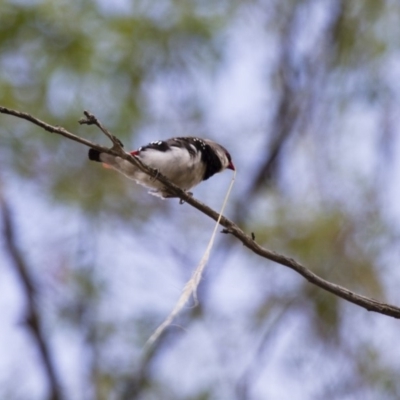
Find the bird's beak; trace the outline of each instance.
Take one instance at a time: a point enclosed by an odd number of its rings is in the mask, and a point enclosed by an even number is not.
[[[235,171],[235,168],[232,162],[230,162],[227,168],[232,170]]]

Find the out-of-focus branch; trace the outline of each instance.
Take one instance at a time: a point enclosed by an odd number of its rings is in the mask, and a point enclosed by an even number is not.
[[[225,229],[221,232],[230,234],[234,236],[238,239],[248,248],[256,254],[263,258],[270,260],[287,267],[295,271],[311,283],[333,294],[368,310],[400,319],[400,308],[389,304],[383,303],[373,299],[354,293],[346,288],[326,280],[322,278],[298,262],[293,259],[264,248],[257,243],[253,237],[245,233],[232,221],[222,216],[220,223]],[[64,128],[55,127],[43,122],[28,114],[23,113],[0,106],[0,113],[4,113],[28,120],[40,126],[50,132],[57,133],[88,146],[106,153],[118,156],[128,161],[137,166],[142,170],[162,183],[172,193],[185,202],[189,204],[214,220],[217,221],[219,217],[218,213],[203,203],[200,202],[172,183],[159,172],[147,166],[134,157],[120,149],[109,149],[90,142],[68,132]]]
[[[246,220],[252,203],[260,191],[272,187],[276,180],[283,157],[285,148],[294,135],[298,130],[299,121],[308,105],[307,95],[299,84],[298,67],[293,65],[293,42],[295,19],[302,4],[299,3],[290,8],[290,14],[286,16],[279,15],[281,23],[280,45],[276,47],[278,52],[274,74],[277,84],[276,107],[268,128],[267,140],[264,146],[259,147],[263,158],[257,167],[248,178],[248,185],[244,194],[235,204],[233,216],[239,225],[243,224]]]
[[[343,0],[337,0],[331,6],[330,17],[321,33],[320,38],[307,56],[299,60],[294,56],[296,52],[295,43],[299,25],[296,21],[298,14],[304,10],[304,4],[298,2],[291,7],[288,15],[279,19],[283,19],[278,50],[277,61],[274,75],[278,77],[279,87],[275,90],[279,93],[276,100],[277,106],[268,129],[270,138],[266,144],[261,150],[265,157],[249,179],[249,184],[246,192],[235,206],[235,219],[239,224],[246,219],[250,204],[260,191],[271,186],[276,179],[280,164],[284,161],[283,157],[285,148],[290,140],[298,133],[306,132],[312,118],[312,114],[319,105],[319,95],[324,87],[324,79],[327,60],[331,60],[331,56],[334,52],[335,42],[334,35],[343,13]]]
[[[0,195],[0,205],[3,217],[3,233],[5,248],[13,264],[24,290],[26,298],[26,323],[29,328],[33,338],[36,343],[39,352],[42,359],[49,385],[49,400],[61,400],[62,398],[60,387],[57,376],[55,367],[52,360],[50,348],[44,335],[40,312],[37,305],[36,298],[36,290],[25,259],[17,245],[15,237],[15,231],[10,209],[4,197]]]
[[[250,393],[251,388],[263,369],[260,368],[262,359],[266,351],[267,345],[271,345],[271,339],[273,335],[275,335],[286,315],[287,311],[291,308],[295,301],[295,299],[291,299],[283,305],[281,309],[270,324],[257,347],[256,351],[252,359],[247,368],[237,382],[236,387],[236,400],[245,400],[251,398]]]
[[[304,96],[299,101],[299,87],[297,73],[292,61],[293,51],[293,30],[296,25],[294,21],[300,8],[300,4],[293,7],[283,23],[280,43],[277,47],[279,52],[277,64],[275,73],[279,80],[281,88],[276,111],[272,119],[270,130],[271,134],[271,138],[264,151],[267,156],[261,164],[252,179],[245,197],[246,201],[256,195],[259,190],[269,184],[274,178],[276,174],[278,165],[285,145],[292,135],[295,126],[301,111],[300,104],[304,104]]]

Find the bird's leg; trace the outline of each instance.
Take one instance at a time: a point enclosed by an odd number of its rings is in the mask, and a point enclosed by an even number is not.
[[[153,170],[155,171],[155,176],[153,176],[151,180],[152,182],[156,181],[159,175],[159,170],[157,169]]]

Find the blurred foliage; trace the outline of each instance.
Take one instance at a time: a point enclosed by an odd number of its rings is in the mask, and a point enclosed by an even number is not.
[[[391,267],[398,264],[396,174],[398,154],[397,111],[400,96],[396,87],[400,29],[400,5],[396,0],[352,2],[342,0],[174,1],[125,0],[29,1],[1,1],[0,26],[0,104],[26,112],[102,144],[107,141],[96,128],[77,125],[84,109],[90,110],[129,148],[172,135],[203,135],[223,142],[231,151],[239,174],[229,215],[255,236],[258,244],[295,258],[320,276],[366,296],[399,304],[396,272]],[[1,191],[8,195],[17,215],[22,252],[37,282],[45,332],[52,345],[64,399],[251,399],[261,398],[302,399],[399,399],[400,391],[398,376],[400,358],[392,342],[398,328],[390,318],[373,315],[307,283],[295,273],[248,253],[231,238],[223,237],[213,250],[208,273],[199,291],[201,308],[188,309],[152,351],[143,351],[144,342],[163,318],[199,257],[210,230],[210,221],[187,206],[152,198],[123,177],[87,161],[84,147],[43,131],[26,122],[0,114],[0,145]],[[45,382],[36,359],[21,366],[18,354],[0,372],[0,397],[11,399],[46,399],[36,384],[17,387],[17,377],[30,375],[33,381]],[[209,203],[224,197],[217,176],[195,191]]]

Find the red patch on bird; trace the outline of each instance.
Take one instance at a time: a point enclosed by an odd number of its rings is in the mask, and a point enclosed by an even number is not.
[[[139,151],[137,150],[135,151],[130,152],[130,153],[132,156],[136,156],[139,155]]]
[[[103,163],[102,164],[103,168],[110,169],[112,168],[109,164]]]

